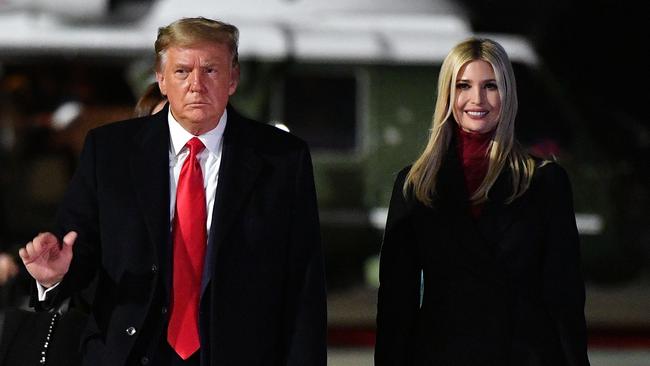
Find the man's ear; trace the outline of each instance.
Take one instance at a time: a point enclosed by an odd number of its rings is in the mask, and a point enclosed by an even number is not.
[[[240,69],[238,64],[237,66],[233,67],[231,71],[231,78],[228,92],[229,96],[232,96],[235,92],[237,88],[239,82],[240,74]]]
[[[158,86],[162,95],[165,96],[167,95],[166,90],[167,89],[166,87],[164,75],[160,72],[156,71],[155,75],[156,77],[156,81],[158,82]]]

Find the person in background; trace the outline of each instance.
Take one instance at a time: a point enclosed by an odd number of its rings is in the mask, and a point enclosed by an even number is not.
[[[151,115],[156,113],[162,110],[167,102],[167,99],[161,92],[157,82],[152,82],[154,83],[149,84],[142,95],[137,102],[135,108],[134,113],[134,117],[142,117]]]
[[[13,278],[19,273],[19,269],[18,265],[15,261],[14,257],[7,253],[0,253],[0,286],[5,285],[9,280]]]
[[[527,154],[514,137],[517,103],[515,77],[507,54],[499,44],[489,39],[471,38],[456,45],[445,58],[439,75],[436,105],[428,144],[419,158],[399,173],[394,185],[381,251],[375,359],[376,366],[433,365],[494,365],[579,366],[588,365],[586,328],[584,313],[585,289],[580,267],[579,242],[573,207],[571,186],[566,172],[556,162],[542,161]]]
[[[239,82],[238,29],[231,24],[199,17],[183,18],[159,29],[156,43],[156,78],[161,92],[169,101],[161,112],[150,116],[106,125],[89,131],[76,171],[62,202],[53,231],[40,233],[19,252],[28,272],[36,279],[37,307],[47,309],[84,288],[96,276],[96,288],[88,323],[80,340],[83,365],[254,365],[326,365],[326,317],[325,284],[318,214],[309,147],[294,135],[243,117],[227,103]]]

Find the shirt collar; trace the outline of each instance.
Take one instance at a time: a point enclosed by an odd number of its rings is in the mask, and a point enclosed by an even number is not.
[[[174,118],[171,112],[171,108],[169,108],[168,117],[168,122],[171,142],[170,147],[172,155],[177,156],[189,140],[195,136],[190,133],[182,127],[178,121]],[[225,109],[216,127],[209,131],[197,136],[209,151],[217,155],[220,146],[227,121],[227,109]]]

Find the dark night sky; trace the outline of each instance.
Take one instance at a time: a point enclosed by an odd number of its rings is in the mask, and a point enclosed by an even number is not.
[[[590,180],[591,187],[580,186],[574,187],[576,191],[588,191],[589,200],[601,202],[599,208],[606,217],[609,229],[603,243],[590,242],[590,247],[600,251],[585,269],[588,278],[611,281],[634,277],[640,267],[650,268],[650,230],[648,211],[650,204],[650,121],[647,116],[649,97],[647,77],[650,67],[648,55],[648,14],[624,0],[580,2],[555,0],[530,2],[513,0],[488,0],[484,1],[458,0],[468,9],[474,31],[516,33],[529,37],[537,50],[549,78],[553,79],[556,93],[571,107],[570,117],[560,123],[571,131],[573,140],[589,141],[588,148],[583,144],[576,150],[579,164],[588,163],[596,176]],[[554,105],[542,111],[550,121],[561,117]]]
[[[649,67],[647,29],[641,30],[642,21],[648,23],[647,14],[632,6],[628,6],[626,0],[612,1],[592,1],[588,2],[551,0],[545,1],[489,0],[483,1],[459,0],[469,11],[473,26],[478,31],[516,32],[531,38],[548,69],[561,84],[578,112],[587,131],[609,156],[635,160],[643,166],[648,164],[650,124],[643,114],[650,94],[644,81]]]

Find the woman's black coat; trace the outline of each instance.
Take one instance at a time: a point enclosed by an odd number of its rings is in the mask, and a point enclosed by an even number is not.
[[[408,167],[399,173],[394,186],[381,253],[375,365],[497,366],[520,365],[566,366],[588,365],[584,311],[585,291],[580,269],[578,233],[576,227],[570,184],[566,172],[557,164],[549,163],[536,169],[531,185],[525,194],[510,204],[503,203],[511,192],[510,171],[503,172],[493,187],[478,219],[471,217],[461,168],[455,148],[451,148],[439,172],[437,190],[431,208],[403,195],[402,190]]]

